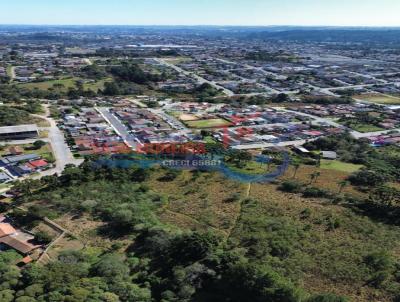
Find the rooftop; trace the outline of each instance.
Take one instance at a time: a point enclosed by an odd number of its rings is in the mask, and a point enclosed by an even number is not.
[[[27,125],[9,126],[4,127],[0,127],[0,134],[16,133],[23,132],[27,132],[38,131],[38,128],[36,124],[29,124]]]

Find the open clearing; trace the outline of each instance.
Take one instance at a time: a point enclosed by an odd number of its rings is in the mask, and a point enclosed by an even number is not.
[[[185,122],[186,121],[196,121],[200,119],[196,116],[192,114],[181,114],[179,117],[180,120]]]
[[[379,104],[398,105],[400,104],[400,97],[397,97],[384,94],[367,94],[363,95],[357,95],[353,97],[354,99]]]
[[[19,84],[18,86],[23,88],[32,89],[47,90],[51,88],[58,89],[61,91],[66,91],[70,88],[76,88],[76,81],[80,81],[83,79],[77,78],[64,78],[66,79],[53,80],[42,82],[38,82]],[[109,78],[104,79],[93,82],[88,82],[83,84],[83,88],[87,90],[92,90],[97,92],[99,89],[103,89],[106,82],[109,82],[113,79]],[[58,88],[53,85],[63,85],[62,87]]]
[[[289,194],[278,191],[275,185],[257,184],[252,184],[249,197],[257,201],[243,205],[241,217],[232,235],[233,239],[239,241],[243,244],[256,243],[252,251],[256,256],[254,261],[261,263],[270,261],[276,270],[300,280],[304,287],[311,292],[331,292],[350,297],[351,301],[392,301],[385,294],[365,285],[367,268],[361,260],[372,251],[385,249],[396,257],[399,246],[397,228],[383,224],[378,224],[366,216],[360,215],[343,206],[330,204],[320,199],[304,198],[297,194]],[[276,238],[285,238],[292,243],[288,246],[293,249],[289,256],[280,260],[275,258],[269,259],[263,253],[264,249],[268,256],[268,247],[266,243],[272,235]],[[340,227],[330,231],[328,224],[331,219],[339,221]],[[286,271],[290,262],[292,270]]]
[[[332,160],[322,160],[321,163],[321,168],[324,169],[335,170],[345,172],[352,173],[359,170],[364,166],[360,165],[359,165],[348,163],[343,162],[335,160],[331,161]]]
[[[375,132],[385,130],[382,128],[378,127],[374,125],[362,123],[353,123],[349,125],[350,128],[354,130],[362,133]]]
[[[188,121],[184,123],[186,123],[188,127],[193,128],[199,129],[206,128],[216,128],[229,126],[232,124],[231,123],[223,119],[208,119],[206,120]]]

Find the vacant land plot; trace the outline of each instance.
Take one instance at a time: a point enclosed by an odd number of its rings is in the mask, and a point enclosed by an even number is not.
[[[307,184],[311,182],[312,177],[311,175],[316,172],[319,172],[320,174],[316,181],[312,185],[333,192],[338,192],[340,187],[339,183],[344,180],[348,178],[351,173],[336,169],[322,169],[324,168],[308,165],[301,165],[299,169],[295,173],[295,169],[291,165],[282,178],[283,179],[293,179],[293,175],[297,180],[303,183]],[[365,195],[362,193],[351,186],[346,186],[343,191],[345,193],[349,193],[361,197]]]
[[[62,91],[66,91],[71,88],[76,88],[76,82],[83,80],[79,78],[66,78],[64,79],[54,80],[42,82],[38,82],[30,83],[19,84],[19,87],[27,88],[28,89],[32,89],[47,90],[51,88]],[[84,90],[92,90],[96,92],[100,89],[103,89],[106,82],[112,81],[111,77],[97,81],[85,83],[83,85]]]
[[[204,128],[216,128],[229,126],[232,124],[231,123],[223,119],[206,119],[208,120],[204,120],[190,121],[186,122],[187,126],[191,128],[201,129]]]
[[[166,62],[176,65],[176,64],[187,63],[193,60],[189,57],[179,57],[177,58],[168,58],[164,59]]]
[[[233,226],[240,209],[238,198],[244,198],[247,185],[229,180],[219,173],[197,172],[183,171],[175,180],[167,182],[161,181],[162,172],[154,174],[148,184],[153,190],[167,195],[169,200],[168,204],[160,214],[163,222],[179,226],[178,227],[195,230],[206,230],[210,228],[225,236]]]
[[[14,74],[13,70],[13,66],[12,65],[8,65],[6,69],[7,76],[11,78],[13,78]]]
[[[38,82],[19,84],[18,86],[23,88],[32,89],[48,90],[50,88],[54,88],[54,84],[57,88],[57,85],[61,85],[59,90],[66,90],[70,88],[74,88],[75,87],[75,83],[78,78],[65,78],[65,79],[46,81],[42,82]]]
[[[233,171],[239,173],[253,175],[260,175],[265,174],[272,170],[275,167],[268,166],[267,164],[255,162],[256,161],[250,161],[245,163],[243,167],[238,168],[236,165],[232,164],[228,164],[229,168]]]
[[[385,129],[378,127],[374,125],[361,123],[353,123],[349,125],[350,128],[356,131],[363,133],[381,131]]]
[[[376,94],[368,94],[364,95],[360,95],[354,96],[354,99],[379,104],[394,104],[392,105],[400,104],[400,97],[390,96],[392,95]]]
[[[199,118],[196,116],[192,114],[181,114],[180,116],[179,114],[179,119],[182,121],[197,121]]]
[[[392,301],[385,289],[377,290],[367,284],[372,274],[363,260],[371,253],[384,250],[391,254],[395,259],[399,259],[398,253],[399,247],[399,228],[375,222],[369,218],[358,214],[343,206],[330,204],[320,199],[307,199],[295,194],[288,194],[278,191],[274,185],[252,184],[250,192],[250,201],[243,203],[241,215],[232,235],[232,240],[246,246],[248,254],[254,263],[270,264],[278,271],[294,280],[299,280],[309,292],[332,292],[350,297],[352,301]],[[276,256],[271,258],[271,252]],[[336,222],[334,227],[330,224]]]
[[[333,161],[327,160],[322,160],[321,163],[321,168],[324,169],[335,170],[350,173],[352,173],[359,170],[363,167],[362,165],[358,165],[334,160]]]
[[[228,247],[234,250],[233,258],[243,254],[255,265],[269,267],[312,293],[329,292],[349,297],[353,301],[367,302],[372,301],[390,302],[397,293],[396,282],[388,278],[382,286],[377,287],[370,281],[377,277],[375,270],[371,269],[368,259],[374,259],[382,253],[388,254],[392,263],[398,263],[400,259],[400,230],[398,226],[378,222],[354,210],[352,204],[334,204],[328,200],[316,198],[305,198],[299,194],[286,193],[279,191],[276,184],[246,184],[233,181],[217,173],[194,171],[184,171],[174,174],[172,178],[164,178],[169,172],[164,169],[153,169],[147,180],[142,185],[127,183],[123,185],[107,181],[88,182],[74,187],[73,195],[68,195],[66,190],[57,189],[42,201],[42,205],[50,206],[48,199],[53,201],[53,207],[66,206],[80,200],[87,200],[82,206],[93,205],[92,209],[112,204],[115,197],[132,202],[132,196],[139,193],[138,189],[146,189],[147,196],[162,197],[165,201],[156,208],[152,209],[161,221],[172,229],[177,227],[183,230],[213,231],[223,236]],[[66,249],[77,250],[84,248],[98,254],[116,248],[125,249],[131,244],[135,237],[130,234],[114,237],[104,232],[107,223],[101,221],[88,214],[70,212],[54,220],[59,224],[74,234],[78,240],[66,238],[58,242],[50,252],[51,259],[55,259],[60,252]],[[317,171],[321,172],[319,179],[311,185],[330,189],[339,190],[336,182],[346,177],[348,173],[303,165],[298,169],[296,178],[307,183],[310,174]],[[292,167],[285,177],[292,179],[294,171]],[[350,185],[343,192],[351,193]],[[324,187],[329,182],[333,187]],[[392,271],[387,271],[391,275],[395,276]]]
[[[92,90],[96,92],[100,91],[98,90],[103,90],[106,82],[112,82],[112,78],[107,78],[105,79],[99,80],[94,82],[88,83],[83,84],[84,89],[87,90]]]

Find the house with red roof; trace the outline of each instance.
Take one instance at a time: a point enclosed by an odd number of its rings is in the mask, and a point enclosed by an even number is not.
[[[23,255],[28,255],[33,251],[41,247],[41,245],[35,245],[29,242],[34,239],[34,236],[19,230],[17,230],[9,223],[3,222],[6,220],[1,220],[4,221],[0,223],[0,251],[11,248],[17,251]]]
[[[30,165],[36,169],[36,170],[39,169],[43,169],[49,167],[49,163],[46,161],[42,159],[40,159],[33,161],[29,162],[29,166]]]

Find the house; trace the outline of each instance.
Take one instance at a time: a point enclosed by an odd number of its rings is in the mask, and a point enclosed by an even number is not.
[[[40,158],[40,156],[36,154],[27,154],[25,155],[18,155],[12,156],[0,157],[0,163],[2,163],[5,165],[11,165],[29,161],[35,160]]]
[[[28,165],[33,167],[36,170],[40,169],[44,169],[48,167],[49,165],[50,164],[46,161],[42,159],[38,159],[40,160],[35,160],[28,163]]]
[[[34,240],[34,236],[16,229],[9,223],[3,222],[5,221],[4,216],[0,216],[3,217],[0,224],[0,252],[7,249],[11,248],[15,250],[24,255],[27,255],[33,251],[41,247],[40,245],[34,245],[28,241]]]
[[[20,155],[24,153],[22,152],[24,152],[22,148],[18,146],[13,146],[9,148],[8,151],[10,154],[15,155]]]
[[[334,160],[338,159],[337,158],[337,153],[333,151],[322,151],[321,154],[323,159]]]
[[[7,181],[11,180],[11,177],[6,174],[7,173],[0,172],[0,184],[3,183],[7,182]]]
[[[294,150],[296,152],[300,154],[307,154],[311,152],[305,148],[301,146],[297,146],[299,147],[295,147]]]

